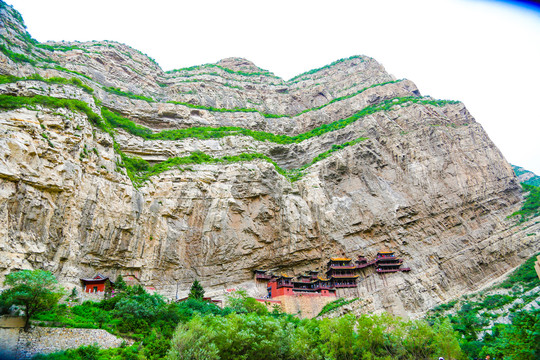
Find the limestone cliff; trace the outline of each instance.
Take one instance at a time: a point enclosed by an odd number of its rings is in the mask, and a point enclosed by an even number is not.
[[[135,274],[142,283],[168,296],[185,293],[194,279],[199,279],[209,294],[221,295],[226,289],[244,287],[254,294],[266,292],[252,281],[254,269],[260,268],[293,273],[321,267],[330,256],[339,254],[372,256],[382,248],[390,248],[404,258],[412,272],[383,275],[366,272],[354,293],[369,300],[370,308],[415,316],[438,303],[478,288],[517,265],[538,250],[540,225],[533,221],[517,226],[507,216],[520,207],[522,197],[512,168],[462,103],[424,98],[410,80],[397,80],[372,58],[356,55],[286,81],[244,59],[232,58],[215,63],[166,72],[144,54],[116,42],[38,43],[27,33],[19,13],[0,1],[0,70],[2,74],[0,132],[0,274],[23,268],[42,268],[53,271],[67,286],[78,284],[78,278],[100,272],[110,275]],[[151,164],[169,164],[147,174],[147,181],[133,184],[124,165],[135,155]],[[146,128],[141,138],[132,127],[106,122],[103,109]],[[192,133],[174,140],[157,134],[164,130],[191,129],[204,126],[203,135]],[[171,158],[182,158],[194,154],[221,161],[169,162]],[[59,106],[53,99],[68,99],[69,105]],[[27,102],[18,107],[15,98]]]

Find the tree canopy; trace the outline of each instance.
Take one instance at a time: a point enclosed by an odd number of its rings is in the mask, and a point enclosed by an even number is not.
[[[53,274],[47,271],[37,269],[35,270],[22,270],[10,273],[6,276],[4,284],[10,288],[2,293],[5,303],[13,305],[20,305],[24,306],[26,319],[25,324],[25,330],[28,331],[30,318],[37,312],[47,310],[56,305],[63,293],[62,289],[58,287],[56,278]]]
[[[191,298],[201,300],[204,298],[204,290],[202,286],[198,281],[199,280],[195,280],[192,285],[188,297]]]

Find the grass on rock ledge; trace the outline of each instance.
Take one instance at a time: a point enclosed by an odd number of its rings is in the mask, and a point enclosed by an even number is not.
[[[79,111],[85,113],[93,124],[112,135],[112,128],[122,128],[134,135],[151,140],[177,140],[191,137],[204,139],[209,138],[220,138],[225,136],[242,135],[250,136],[259,141],[269,141],[280,144],[298,143],[313,137],[320,136],[326,133],[344,128],[363,117],[377,112],[390,110],[396,106],[408,106],[415,104],[441,106],[450,103],[458,102],[426,99],[413,97],[397,98],[385,101],[365,108],[350,117],[327,124],[322,125],[305,133],[294,136],[280,135],[237,127],[221,127],[217,128],[201,127],[187,129],[167,130],[155,134],[149,129],[110,111],[102,107],[102,117],[94,113],[86,103],[78,100],[57,98],[38,95],[31,97],[0,95],[0,109],[14,109],[23,107],[34,108],[38,105],[53,108],[65,107],[73,111]],[[285,170],[279,167],[274,161],[264,154],[254,153],[217,158],[201,153],[193,153],[189,156],[172,158],[158,164],[152,165],[140,158],[128,156],[120,151],[119,145],[115,144],[115,150],[121,155],[122,163],[126,168],[128,174],[134,185],[139,186],[146,181],[149,177],[179,166],[188,164],[241,162],[261,159],[272,163],[278,172],[293,182],[303,177],[303,171],[313,164],[326,158],[332,153],[365,140],[367,138],[359,138],[339,145],[333,145],[331,149],[319,154],[309,163],[297,169]]]
[[[79,79],[74,77],[67,79],[68,78],[58,77],[44,78],[37,73],[27,77],[18,77],[10,75],[0,75],[0,84],[11,83],[19,81],[31,81],[31,80],[44,82],[50,84],[56,84],[73,85],[81,88],[88,93],[91,94],[94,92],[93,88],[85,84]]]
[[[360,143],[368,138],[359,138],[352,141],[344,143],[340,145],[333,145],[332,148],[318,155],[309,163],[299,168],[288,170],[282,168],[269,157],[260,153],[242,153],[237,155],[215,158],[200,151],[191,153],[191,155],[183,157],[176,157],[170,158],[165,161],[152,165],[145,160],[139,157],[130,157],[121,153],[123,163],[130,178],[134,184],[141,185],[151,177],[159,174],[174,168],[184,171],[186,169],[181,167],[185,165],[202,164],[218,164],[244,162],[256,160],[263,160],[272,164],[275,168],[277,172],[288,179],[292,182],[296,181],[302,178],[306,169],[316,163],[328,157],[335,152],[345,148]]]
[[[116,143],[114,148],[121,156],[122,164],[126,169],[128,175],[135,186],[140,186],[151,177],[175,167],[192,164],[213,164],[252,161],[258,159],[264,160],[273,164],[277,172],[294,182],[303,176],[303,170],[317,162],[328,157],[332,153],[365,140],[368,138],[360,138],[340,145],[333,145],[332,148],[320,154],[309,163],[298,169],[290,170],[281,169],[269,156],[258,153],[243,153],[238,155],[215,158],[201,152],[195,152],[185,157],[173,157],[163,162],[151,165],[144,159],[137,157],[131,157],[123,153]],[[38,95],[31,97],[22,97],[7,95],[0,95],[0,109],[11,110],[24,107],[35,110],[38,105],[54,109],[62,107],[74,111],[78,111],[86,114],[91,123],[113,136],[111,129],[115,127],[121,127],[122,121],[127,121],[132,131],[146,133],[151,131],[124,118],[119,117],[103,108],[104,118],[94,113],[86,103],[78,100],[57,98]]]
[[[520,223],[524,222],[529,219],[535,217],[540,216],[540,187],[523,183],[521,184],[523,191],[527,192],[524,197],[525,197],[525,201],[519,211],[513,213],[511,216],[520,216],[519,221]]]
[[[399,106],[404,107],[416,104],[429,105],[441,107],[450,104],[460,103],[456,101],[436,100],[413,97],[403,97],[386,100],[380,103],[369,106],[346,118],[338,120],[329,124],[324,124],[304,133],[293,136],[269,133],[270,132],[256,131],[239,127],[196,127],[185,129],[164,130],[160,132],[155,133],[151,130],[107,109],[102,108],[102,115],[114,127],[122,128],[132,134],[148,140],[178,140],[188,138],[198,138],[202,139],[217,138],[221,138],[227,136],[236,136],[240,135],[249,136],[258,141],[269,141],[274,143],[283,144],[299,143],[305,140],[344,128],[362,118],[369,115],[379,112],[392,110],[395,107]]]

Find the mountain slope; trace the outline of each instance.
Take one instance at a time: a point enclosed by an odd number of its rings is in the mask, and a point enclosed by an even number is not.
[[[515,174],[518,178],[519,183],[524,183],[528,185],[539,186],[540,186],[540,176],[536,175],[536,174],[521,167],[514,165],[512,165]]]
[[[231,58],[219,62],[165,73],[151,59],[128,46],[112,42],[60,43],[39,44],[28,35],[16,10],[0,2],[1,55],[0,114],[0,217],[7,226],[0,228],[0,270],[3,275],[13,269],[39,267],[51,270],[68,286],[78,285],[78,279],[98,271],[109,275],[134,274],[145,285],[169,296],[185,293],[194,279],[199,279],[209,294],[220,295],[230,288],[246,287],[253,295],[264,295],[266,288],[254,286],[252,270],[260,268],[293,273],[324,267],[328,258],[339,254],[373,256],[384,247],[395,250],[413,271],[385,276],[365,271],[354,293],[373,300],[374,308],[416,316],[440,302],[475,289],[522,262],[538,248],[539,236],[525,236],[539,226],[532,220],[517,227],[507,216],[518,209],[523,198],[511,167],[462,103],[424,98],[410,80],[395,80],[380,64],[367,56],[353,56],[285,81],[243,59]]]

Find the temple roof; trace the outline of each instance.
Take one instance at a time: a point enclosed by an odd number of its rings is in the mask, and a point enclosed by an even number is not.
[[[92,278],[82,278],[79,280],[86,282],[99,282],[104,281],[108,279],[111,283],[112,281],[109,277],[99,273]]]
[[[287,274],[283,274],[283,273],[278,277],[289,278],[293,278],[293,276],[288,276]]]
[[[332,258],[329,260],[334,261],[350,261],[353,259],[349,258],[342,258],[336,257],[338,258]]]

